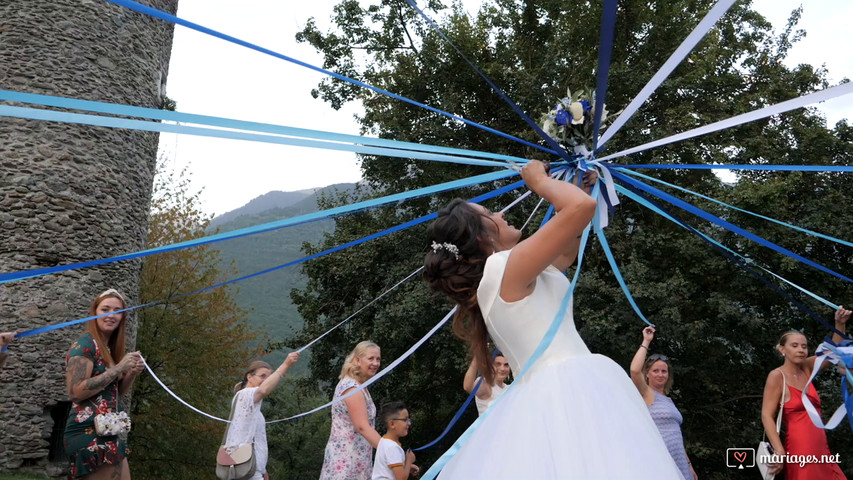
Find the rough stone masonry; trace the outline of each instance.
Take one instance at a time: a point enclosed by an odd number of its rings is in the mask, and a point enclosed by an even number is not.
[[[158,134],[0,117],[0,272],[10,272],[110,257],[144,248],[149,204],[157,154]],[[173,25],[101,0],[0,0],[0,88],[4,89],[156,108],[162,107],[173,33]],[[29,470],[61,477],[68,471],[61,436],[69,405],[64,382],[64,358],[70,343],[80,335],[83,327],[77,326],[21,339],[12,344],[6,368],[0,372],[0,472]],[[29,329],[87,316],[90,301],[98,293],[112,286],[126,293],[132,305],[138,299],[140,261],[129,261],[0,285],[0,331]],[[174,14],[178,0],[139,0],[143,3]],[[136,326],[134,317],[129,324],[129,347],[135,344]]]

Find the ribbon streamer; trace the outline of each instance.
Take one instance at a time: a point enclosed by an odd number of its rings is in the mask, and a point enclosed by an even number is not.
[[[743,209],[679,186],[664,181],[659,179],[619,168],[619,171],[627,174],[664,185],[728,208],[789,228],[820,238],[851,247],[853,247],[853,242],[849,242],[838,238],[823,234],[785,222],[778,220]]]
[[[821,271],[832,275],[848,282],[853,282],[853,280],[848,277],[801,256],[770,241],[764,239],[753,233],[743,229],[660,190],[633,179],[623,174],[616,172],[612,172],[615,178],[640,190],[642,190],[702,218],[749,239],[761,245],[783,254]]]
[[[700,22],[697,26],[679,46],[637,95],[609,127],[600,138],[597,151],[601,150],[609,139],[633,116],[640,107],[669,76],[705,35],[730,8],[736,0],[719,0]]]
[[[313,139],[319,140],[398,149],[484,158],[508,162],[526,163],[528,159],[493,153],[399,141],[395,140],[314,130],[273,124],[255,122],[219,117],[101,102],[45,95],[26,93],[0,89],[0,100],[51,107],[77,110],[114,115],[193,124],[229,129]],[[260,139],[245,138],[251,141],[264,141]]]
[[[853,376],[848,369],[853,368],[853,345],[849,340],[837,345],[828,339],[816,349],[816,357],[811,375],[802,391],[801,398],[806,411],[813,424],[819,428],[829,430],[836,428],[847,415],[847,404],[849,400],[846,385],[848,381],[853,385]],[[821,366],[825,360],[833,364],[843,366],[845,375],[842,379],[843,401],[826,423],[824,424],[820,414],[809,399],[807,393],[814,379],[821,370]],[[853,428],[853,414],[849,420]]]
[[[493,181],[517,175],[515,171],[505,170],[458,180],[406,192],[378,198],[268,223],[163,246],[108,258],[44,268],[0,274],[0,284],[71,270],[142,257],[155,254],[247,236],[333,217],[340,215],[400,202],[412,198],[430,195],[435,193]]]
[[[250,141],[357,153],[402,158],[408,158],[493,167],[507,168],[508,164],[491,160],[468,158],[464,157],[393,148],[376,147],[274,135],[268,135],[210,128],[205,128],[156,122],[95,115],[74,113],[25,107],[4,106],[0,105],[0,116],[106,127],[156,132],[166,132],[198,136]]]
[[[325,69],[320,68],[240,39],[188,21],[154,8],[129,0],[105,0],[107,1],[147,15],[209,35],[301,66],[324,74],[345,82],[350,83],[410,104],[417,106],[497,135],[549,153],[555,153],[549,149],[488,127],[447,112],[415,101],[405,97]]]
[[[603,161],[622,157],[672,143],[711,133],[782,113],[816,103],[824,101],[840,96],[853,93],[853,82],[839,85],[760,109],[723,120],[701,127],[625,150],[600,158]]]

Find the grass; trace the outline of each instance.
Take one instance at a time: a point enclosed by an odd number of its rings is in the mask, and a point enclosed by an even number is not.
[[[0,480],[49,480],[51,478],[43,475],[29,474],[16,474],[4,473],[0,472]]]

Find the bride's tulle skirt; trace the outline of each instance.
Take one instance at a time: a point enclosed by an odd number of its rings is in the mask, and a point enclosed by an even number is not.
[[[624,370],[608,357],[593,354],[566,358],[555,363],[536,365],[518,384],[513,386],[492,406],[493,410],[444,468],[438,480],[539,480],[558,479],[601,480],[682,480],[682,476],[670,456],[641,396]]]

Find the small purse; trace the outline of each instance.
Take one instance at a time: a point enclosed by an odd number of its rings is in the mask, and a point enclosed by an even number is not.
[[[231,424],[229,423],[217,454],[216,474],[219,479],[224,480],[247,480],[252,477],[256,470],[256,460],[252,443],[241,445],[230,452],[226,449],[227,434]],[[231,412],[229,416],[229,421],[233,421],[233,414],[237,399],[237,395],[235,394],[232,404]]]
[[[116,411],[115,412],[110,409],[105,412],[97,414],[94,419],[95,432],[99,436],[108,436],[127,435],[131,428],[131,420],[126,411],[118,411],[118,382],[115,386]]]
[[[763,439],[759,444],[756,453],[756,464],[764,480],[773,480],[776,475],[768,475],[769,463],[768,461],[771,455],[775,453],[772,448],[770,442],[764,440],[766,433],[763,435]],[[787,387],[785,376],[781,371],[783,378],[782,394],[780,400],[780,407],[776,422],[776,431],[779,435],[781,428],[782,415],[784,407],[784,398]]]
[[[117,412],[108,412],[95,415],[94,422],[96,434],[100,436],[108,436],[125,435],[131,430],[131,421],[129,416],[125,411]]]

